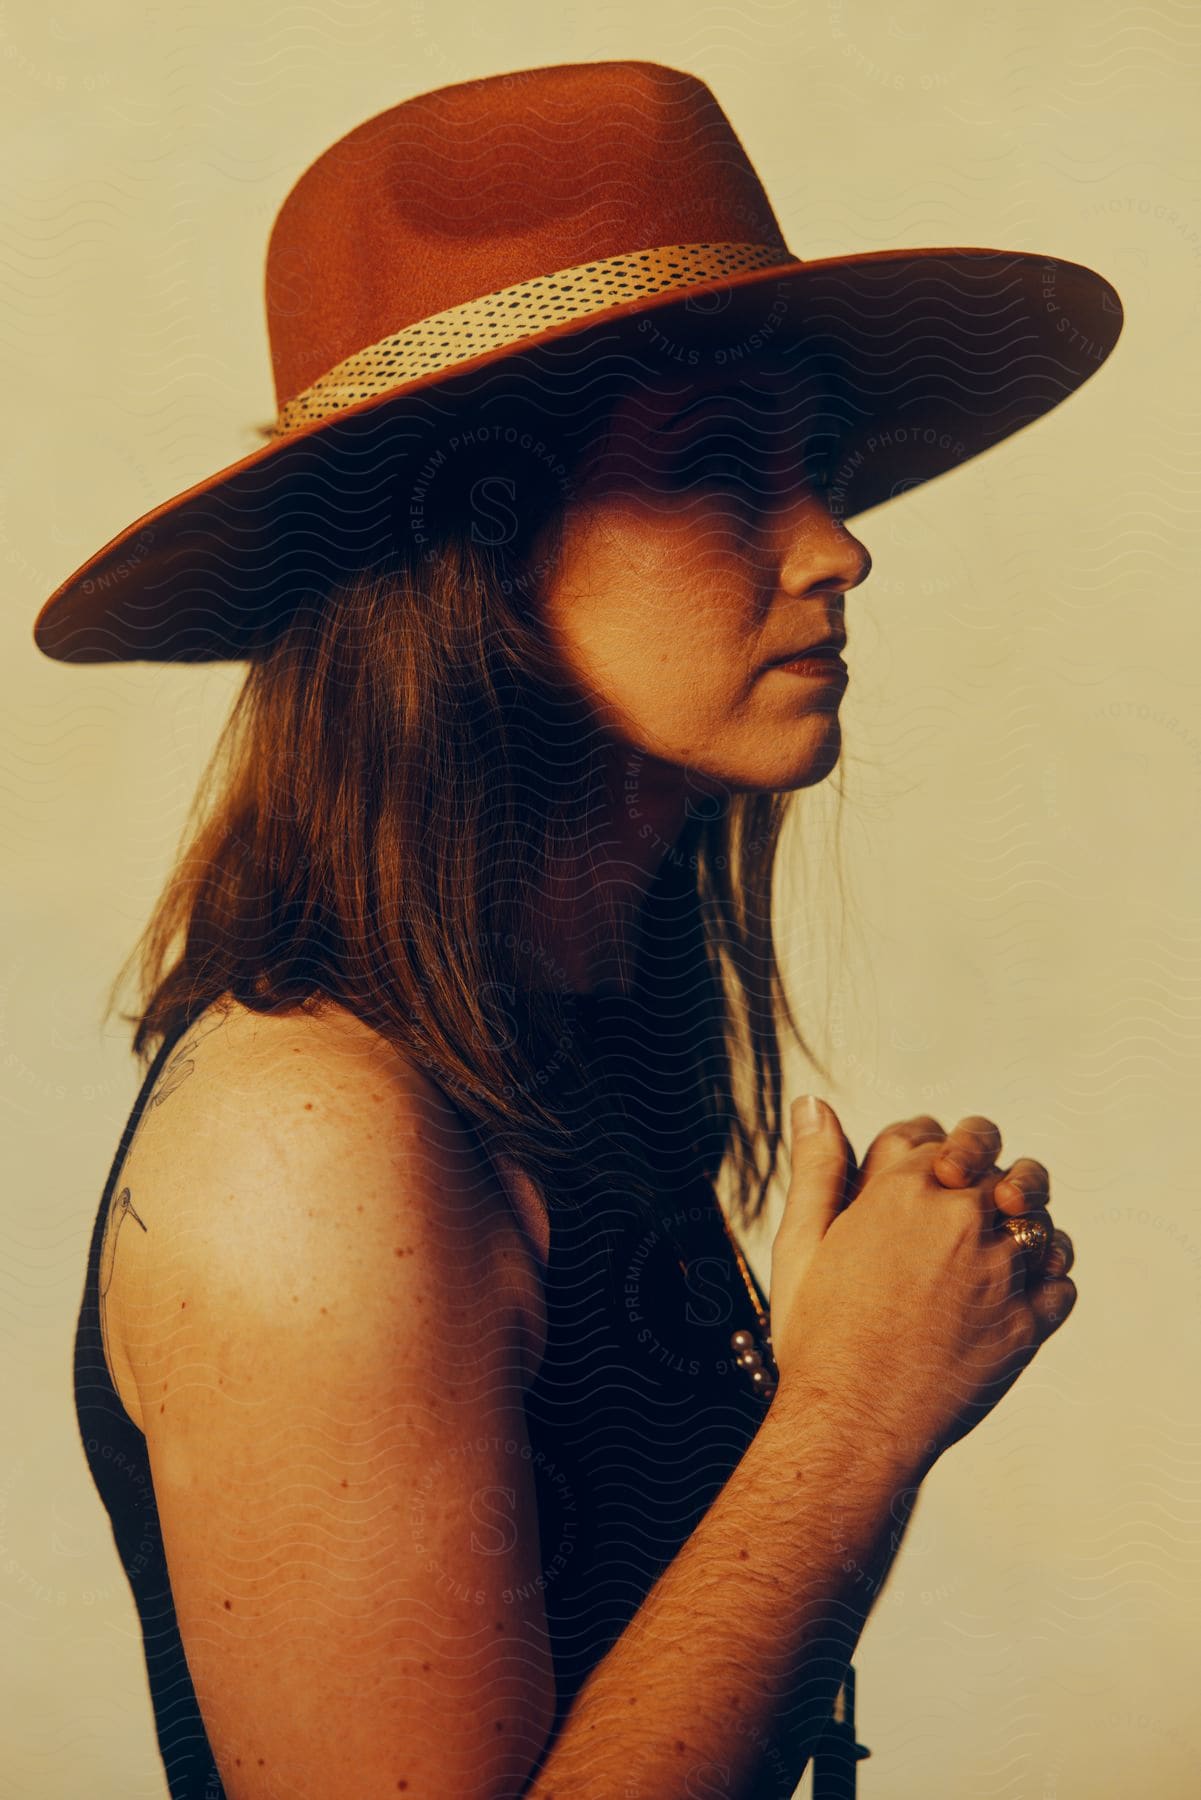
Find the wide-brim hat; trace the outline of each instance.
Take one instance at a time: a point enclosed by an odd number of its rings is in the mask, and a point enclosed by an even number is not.
[[[969,461],[1058,405],[1102,365],[1120,334],[1124,314],[1114,287],[1088,267],[1037,252],[971,247],[877,250],[805,261],[788,249],[757,171],[711,91],[696,75],[640,60],[545,66],[441,87],[376,114],[325,150],[296,181],[277,212],[267,250],[264,299],[278,411],[266,443],[143,514],[87,559],[42,605],[32,632],[39,650],[61,661],[237,659],[253,655],[296,598],[318,596],[341,571],[395,554],[411,531],[409,496],[432,436],[477,402],[502,361],[538,389],[559,376],[585,387],[588,358],[600,347],[688,374],[702,350],[731,364],[793,343],[822,358],[840,419],[830,503],[849,518]]]

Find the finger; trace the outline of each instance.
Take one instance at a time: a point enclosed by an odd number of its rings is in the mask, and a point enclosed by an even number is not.
[[[981,1115],[970,1115],[960,1120],[947,1136],[945,1146],[932,1165],[934,1176],[943,1186],[956,1187],[971,1185],[979,1180],[995,1161],[1001,1150],[1001,1133],[993,1121]]]
[[[792,1131],[790,1180],[779,1230],[787,1244],[792,1238],[818,1243],[841,1207],[851,1151],[835,1110],[817,1096],[802,1096],[793,1101],[789,1114]]]
[[[1062,1230],[1056,1227],[1040,1273],[1045,1277],[1062,1277],[1070,1270],[1074,1262],[1074,1249],[1071,1238]]]
[[[1032,1158],[1019,1158],[1005,1173],[993,1190],[993,1198],[999,1210],[1012,1216],[1045,1208],[1049,1205],[1050,1176],[1044,1165]]]
[[[872,1141],[859,1168],[852,1192],[857,1193],[868,1179],[905,1157],[918,1144],[943,1140],[946,1134],[940,1122],[929,1115],[919,1115],[909,1119],[895,1122],[884,1128]]]
[[[1034,1316],[1037,1335],[1040,1343],[1060,1327],[1075,1305],[1078,1292],[1074,1283],[1068,1276],[1041,1281],[1029,1292],[1028,1301]]]
[[[1010,1292],[1015,1297],[1032,1288],[1043,1277],[1046,1257],[1051,1242],[1031,1233],[1034,1241],[1027,1243],[1011,1229],[1005,1216],[994,1213],[995,1236],[1003,1241],[1011,1258],[1011,1273]],[[1046,1213],[1035,1213],[1030,1217],[1045,1223],[1048,1219]]]
[[[773,1336],[782,1347],[782,1328],[788,1317],[793,1298],[822,1239],[842,1204],[850,1148],[835,1111],[816,1096],[801,1096],[792,1103],[789,1114],[792,1131],[791,1176],[780,1221],[772,1243],[768,1294]]]

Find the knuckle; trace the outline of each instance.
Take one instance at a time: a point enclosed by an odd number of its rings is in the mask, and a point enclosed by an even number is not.
[[[1062,1264],[1061,1273],[1065,1274],[1074,1264],[1074,1248],[1071,1238],[1067,1233],[1057,1229],[1053,1233],[1047,1254],[1047,1260]]]
[[[941,1140],[945,1134],[940,1123],[930,1115],[918,1115],[908,1119],[891,1122],[879,1135],[880,1139],[896,1139],[915,1145],[937,1138]]]
[[[933,1185],[942,1186],[934,1172],[936,1165],[947,1162],[946,1146],[940,1137],[938,1141],[928,1140],[915,1140],[914,1148],[919,1160],[920,1165]],[[956,1188],[946,1188],[948,1198],[963,1191]]]
[[[1067,1275],[1045,1281],[1033,1303],[1036,1313],[1047,1332],[1052,1331],[1062,1324],[1074,1307],[1077,1295],[1076,1284]]]
[[[967,1115],[959,1120],[951,1134],[952,1138],[966,1140],[977,1154],[993,1158],[1001,1146],[1001,1133],[995,1122],[983,1115]]]
[[[1023,1157],[1016,1160],[1007,1172],[1005,1177],[1006,1181],[1019,1186],[1025,1191],[1048,1192],[1050,1184],[1050,1176],[1046,1166],[1036,1159]]]
[[[902,1129],[921,1137],[925,1137],[931,1134],[945,1135],[940,1121],[928,1114],[914,1116],[902,1123]]]

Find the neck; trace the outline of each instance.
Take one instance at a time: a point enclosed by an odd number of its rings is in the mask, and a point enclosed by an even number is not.
[[[606,768],[605,796],[586,841],[530,895],[531,930],[541,954],[559,972],[558,984],[580,995],[633,988],[642,905],[665,857],[672,854],[687,820],[685,772],[641,752],[616,748]]]

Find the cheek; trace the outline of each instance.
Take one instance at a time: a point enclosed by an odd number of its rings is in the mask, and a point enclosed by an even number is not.
[[[660,616],[651,627],[643,620],[633,621],[628,632],[615,633],[609,621],[603,641],[589,645],[591,685],[600,717],[619,741],[674,764],[702,766],[713,749],[737,734],[745,701],[745,677],[732,649],[705,637],[704,623],[690,613],[675,621]]]
[[[644,731],[654,725],[667,734],[677,731],[685,722],[725,715],[738,700],[745,682],[745,645],[730,616],[727,589],[704,592],[678,584],[676,571],[666,565],[657,579],[628,574],[605,584],[603,591],[580,595],[576,608],[565,607],[559,627],[570,650],[570,663],[589,680],[597,694],[632,717]]]
[[[547,600],[545,618],[563,658],[625,735],[697,738],[743,700],[754,628],[753,593],[744,551],[732,543],[730,515],[719,507],[672,509],[661,499],[609,497],[603,506],[576,517],[565,539],[558,580]]]

